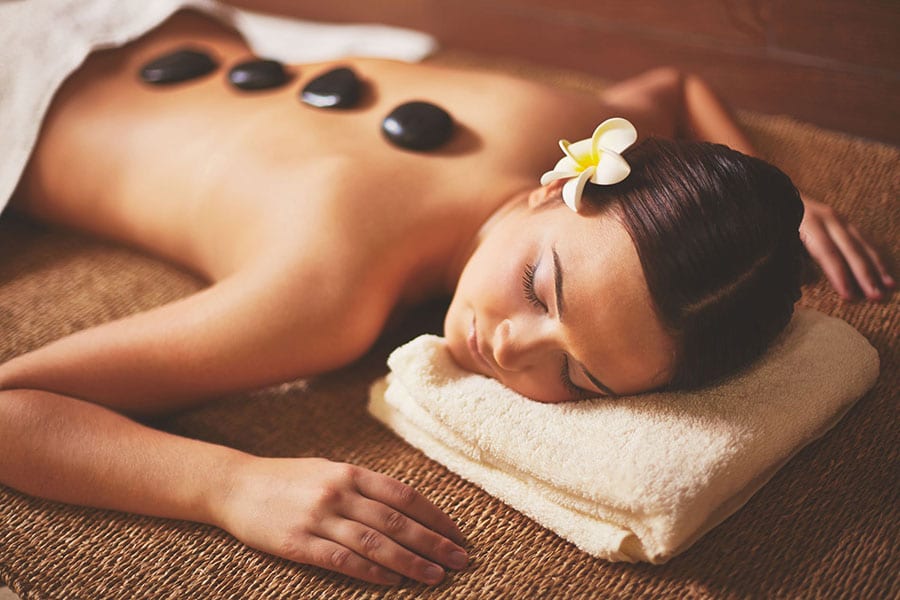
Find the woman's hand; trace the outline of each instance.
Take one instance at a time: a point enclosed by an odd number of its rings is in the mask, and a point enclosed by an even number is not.
[[[468,564],[461,535],[449,518],[412,488],[384,475],[363,468],[316,458],[274,459],[251,457],[238,468],[237,477],[220,510],[219,525],[249,546],[292,560],[339,572],[374,583],[398,584],[403,576],[430,584],[438,583],[444,576],[444,566],[459,570]]]
[[[805,212],[800,228],[800,236],[810,254],[819,264],[828,280],[841,297],[848,300],[856,297],[857,290],[861,291],[868,300],[883,300],[896,285],[878,253],[866,240],[853,224],[846,222],[843,217],[828,205],[803,197]]]

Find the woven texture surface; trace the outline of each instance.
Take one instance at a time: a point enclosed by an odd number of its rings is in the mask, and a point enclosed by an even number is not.
[[[0,580],[26,599],[241,598],[604,598],[636,596],[677,598],[802,597],[890,598],[900,596],[900,486],[898,482],[898,293],[886,304],[842,303],[823,280],[806,287],[802,303],[849,321],[878,349],[883,367],[878,383],[829,434],[804,449],[738,512],[684,553],[663,566],[613,564],[590,557],[427,458],[376,423],[365,411],[368,384],[386,371],[384,360],[391,349],[422,332],[439,332],[443,305],[424,306],[393,328],[363,360],[334,374],[228,398],[159,423],[166,430],[268,456],[320,456],[354,463],[391,475],[416,487],[458,521],[469,542],[472,565],[435,587],[408,584],[395,588],[368,585],[326,571],[277,559],[249,549],[216,528],[59,504],[31,498],[0,486]],[[162,263],[124,249],[4,216],[0,223],[0,361],[22,353],[70,332],[156,305],[199,289],[196,280]],[[741,116],[760,152],[792,175],[800,188],[844,211],[897,261],[900,226],[900,150],[824,131],[783,117]],[[560,84],[599,90],[600,82],[573,74],[541,71],[512,63],[486,65]],[[448,65],[482,61],[468,56],[445,54],[435,59]]]

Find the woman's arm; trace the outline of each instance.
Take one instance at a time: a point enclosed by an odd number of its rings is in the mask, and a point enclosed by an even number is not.
[[[604,100],[627,111],[634,111],[639,119],[647,122],[648,130],[658,135],[682,137],[724,144],[747,155],[756,156],[757,152],[729,109],[705,81],[696,75],[686,74],[672,68],[659,68],[614,86],[604,96]],[[854,225],[846,222],[842,216],[829,206],[801,194],[806,212],[800,227],[801,238],[810,254],[819,264],[833,287],[844,299],[853,299],[857,288],[869,299],[878,300],[885,298],[895,283],[879,254]]]
[[[252,547],[299,562],[315,565],[376,583],[397,583],[401,575],[432,584],[444,577],[441,564],[460,569],[466,564],[461,537],[452,521],[411,488],[381,474],[321,459],[263,459],[224,447],[180,437],[146,427],[101,406],[47,392],[13,389],[0,392],[0,481],[21,491],[56,501],[212,524],[221,527]]]
[[[869,300],[882,300],[895,283],[879,254],[853,224],[848,223],[836,210],[801,193],[805,210],[800,229],[801,238],[810,254],[820,265],[831,284],[844,299],[855,298],[857,287]],[[705,81],[694,75],[684,75],[683,80],[683,132],[694,138],[722,143],[749,155],[757,155],[756,150],[738,126],[734,117]]]
[[[290,265],[269,263],[271,270],[247,271],[178,302],[73,335],[0,366],[0,481],[17,489],[53,500],[216,524],[249,545],[277,555],[381,583],[395,582],[399,574],[432,584],[443,577],[442,564],[456,569],[466,565],[459,534],[449,518],[409,487],[372,471],[319,459],[263,459],[207,443],[185,439],[146,427],[116,412],[155,414],[187,406],[202,398],[340,364],[366,344],[375,318],[357,311],[342,315],[339,332],[330,312],[352,309],[323,282],[314,297],[305,302],[301,285],[318,279],[303,279]]]
[[[0,481],[26,493],[63,502],[215,524],[217,509],[222,503],[240,453],[223,447],[182,438],[146,427],[101,406],[52,393],[32,390],[6,389],[0,393]]]
[[[320,265],[296,266],[284,259],[265,260],[192,295],[154,309],[78,332],[16,358],[2,366],[3,379],[7,387],[47,391],[90,401],[127,414],[149,416],[187,407],[217,396],[315,374],[346,365],[363,353],[377,336],[388,308],[371,299],[362,309],[356,306],[361,296],[332,283],[338,279]]]

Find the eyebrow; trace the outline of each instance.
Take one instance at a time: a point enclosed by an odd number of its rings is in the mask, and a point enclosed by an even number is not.
[[[554,279],[556,295],[555,294],[556,301],[557,313],[561,323],[563,318],[564,308],[563,283],[563,271],[560,259],[554,244],[551,248],[553,257],[554,269]],[[618,396],[611,389],[590,373],[583,364],[576,360],[576,364],[580,367],[585,376],[599,389],[608,396]]]

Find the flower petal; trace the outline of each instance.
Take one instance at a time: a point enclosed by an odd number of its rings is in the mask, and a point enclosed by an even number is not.
[[[625,179],[631,172],[630,166],[622,156],[612,150],[600,147],[599,151],[600,155],[600,159],[594,172],[591,178],[591,182],[603,185],[610,185],[618,183]]]
[[[554,181],[565,178],[571,178],[577,176],[577,173],[567,172],[569,171],[562,171],[554,170],[546,172],[541,176],[540,183],[543,186],[548,184]]]
[[[595,130],[592,136],[592,156],[595,162],[599,159],[600,148],[606,148],[618,153],[622,152],[637,140],[637,133],[635,128],[628,120],[618,117],[605,120]]]
[[[567,156],[563,156],[556,164],[553,169],[555,171],[568,172],[572,176],[576,176],[583,168],[575,161]]]
[[[591,140],[587,139],[572,143],[567,140],[559,140],[560,147],[566,155],[582,169],[591,165],[595,162],[592,157],[592,153]]]
[[[565,204],[575,212],[579,212],[583,204],[582,199],[582,194],[584,187],[595,171],[595,167],[591,166],[586,169],[576,178],[572,178],[563,186],[562,195]]]

